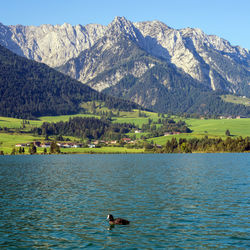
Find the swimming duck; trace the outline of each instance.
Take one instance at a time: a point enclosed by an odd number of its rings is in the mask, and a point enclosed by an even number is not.
[[[114,219],[113,215],[109,214],[107,217],[107,220],[109,220],[109,224],[112,225],[116,225],[114,224],[121,225],[128,225],[130,222],[127,220],[120,218],[118,218]]]

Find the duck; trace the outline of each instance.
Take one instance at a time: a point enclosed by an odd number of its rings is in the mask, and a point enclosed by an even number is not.
[[[109,224],[112,225],[127,225],[131,222],[125,219],[119,218],[114,219],[113,215],[109,214],[108,213],[107,220],[109,220]]]

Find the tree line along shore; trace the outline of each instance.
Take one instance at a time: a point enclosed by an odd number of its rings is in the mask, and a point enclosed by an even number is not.
[[[135,153],[205,153],[228,152],[250,152],[250,137],[242,138],[243,137],[233,138],[228,137],[224,140],[220,138],[209,138],[206,136],[200,139],[196,138],[189,139],[181,138],[178,140],[174,137],[170,140],[166,142],[164,146],[151,143],[145,140],[138,143],[128,144],[118,144],[110,146],[104,145],[93,144],[94,147],[90,147],[90,145],[85,146],[73,147],[69,149],[68,147],[62,147],[62,144],[55,141],[49,142],[51,143],[42,144],[35,142],[28,145],[16,145],[12,150],[10,154],[13,155],[20,154],[18,155],[29,154],[57,154],[90,153]],[[4,151],[0,151],[0,155],[4,155]],[[101,144],[104,142],[99,142]],[[43,147],[41,146],[46,145]]]

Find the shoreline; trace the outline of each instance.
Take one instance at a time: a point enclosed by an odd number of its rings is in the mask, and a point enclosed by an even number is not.
[[[16,155],[10,154],[6,154],[0,155],[1,156],[32,156],[37,155],[41,156],[41,155],[45,156],[54,155],[113,155],[111,154],[115,155],[124,154],[124,155],[131,154],[170,154],[168,155],[175,154],[221,154],[226,153],[224,154],[233,153],[250,153],[250,151],[238,152],[228,152],[230,151],[224,152],[219,152],[221,151],[215,152],[201,152],[199,151],[186,153],[182,152],[175,152],[171,153],[161,152],[95,152],[91,151],[93,152],[82,152],[58,153],[53,153],[43,154],[45,153],[38,154],[40,153],[32,154],[14,154]]]

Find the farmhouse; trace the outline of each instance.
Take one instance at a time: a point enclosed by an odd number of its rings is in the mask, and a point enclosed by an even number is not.
[[[130,142],[132,140],[129,138],[122,138],[122,141],[126,143]]]
[[[247,118],[245,116],[237,116],[236,119],[238,119]]]
[[[22,144],[24,143],[20,144],[16,144],[15,147],[26,147],[28,145],[26,144]]]
[[[135,130],[135,133],[142,133],[142,130]]]
[[[165,131],[164,136],[168,136],[174,134],[171,132],[166,132]]]

